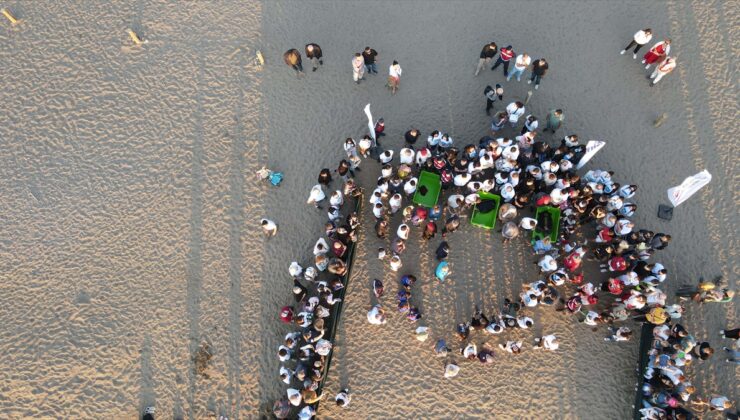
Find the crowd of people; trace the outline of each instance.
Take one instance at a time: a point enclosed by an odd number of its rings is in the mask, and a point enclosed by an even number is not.
[[[435,252],[439,263],[434,275],[441,280],[451,272],[447,235],[453,234],[476,207],[486,205],[481,192],[496,194],[502,199],[497,215],[503,243],[522,236],[529,242],[531,231],[557,232],[555,241],[548,234],[531,241],[540,275],[523,286],[519,296],[505,299],[499,312],[489,317],[476,305],[472,319],[459,323],[455,331],[460,349],[454,353],[444,337],[435,341],[433,352],[444,359],[444,377],[453,378],[461,369],[453,354],[488,365],[495,362],[492,336],[506,337],[507,331],[532,329],[535,321],[526,313],[538,305],[551,306],[558,312],[571,314],[582,324],[605,327],[605,342],[630,341],[634,322],[653,324],[655,340],[643,390],[645,398],[644,418],[691,418],[691,410],[703,405],[721,411],[733,405],[724,397],[690,399],[694,389],[680,369],[696,360],[706,360],[714,352],[708,342],[698,342],[678,323],[684,311],[683,303],[670,303],[662,287],[669,275],[665,266],[650,259],[672,242],[669,234],[634,227],[636,185],[616,182],[611,171],[596,169],[579,174],[576,167],[587,152],[577,133],[558,134],[565,118],[562,108],[548,111],[541,132],[539,118],[528,112],[523,101],[513,101],[493,115],[489,134],[476,142],[458,145],[449,133],[433,129],[426,135],[414,127],[404,134],[401,150],[384,149],[385,122],[381,117],[372,131],[359,140],[347,138],[342,145],[346,155],[335,170],[323,168],[306,201],[328,214],[324,237],[318,239],[314,248],[314,265],[305,269],[295,261],[290,266],[295,304],[282,309],[280,318],[298,329],[287,335],[277,354],[281,361],[280,378],[289,386],[284,397],[275,403],[274,414],[283,419],[297,406],[299,418],[312,418],[316,403],[324,396],[317,393],[332,344],[325,336],[334,305],[340,302],[346,280],[348,250],[357,239],[359,215],[347,209],[347,202],[364,197],[354,178],[364,158],[378,161],[381,173],[368,196],[377,236],[390,241],[390,249],[380,248],[377,255],[395,272],[402,271],[404,253],[410,236],[416,230],[425,242],[431,242],[441,230],[442,239]],[[550,65],[543,57],[533,62],[527,54],[515,54],[512,45],[500,48],[492,41],[482,49],[475,75],[492,64],[491,71],[502,65],[506,81],[520,80],[525,70],[532,69],[528,80],[538,88]],[[416,276],[401,272],[395,307],[410,323],[417,323],[423,315],[411,299]],[[654,84],[676,67],[671,56],[669,38],[654,45],[643,57],[647,68],[659,62],[651,78]],[[519,355],[528,347],[556,352],[560,345],[555,333],[532,338],[531,343],[501,338],[497,347],[506,354]],[[419,181],[422,170],[439,175],[443,198],[430,208],[414,204],[413,198],[418,189],[428,188]],[[377,50],[367,47],[352,59],[353,80],[359,84],[366,74],[377,74]],[[386,306],[381,302],[385,289],[380,279],[371,281],[376,298],[366,315],[369,323],[380,327],[387,322]],[[503,101],[504,88],[499,84],[485,88],[487,114]],[[622,54],[634,47],[633,56],[653,38],[651,29],[640,30]],[[395,60],[389,69],[388,85],[394,94],[400,83],[401,68]],[[552,219],[535,217],[532,213],[541,206],[557,209],[561,215],[557,226]],[[305,55],[312,60],[314,72],[322,63],[321,47],[308,43]],[[286,64],[302,74],[300,52],[291,49],[284,55]],[[586,278],[583,269],[585,260],[599,265],[604,278]],[[351,397],[345,388],[335,398],[337,405],[347,406]],[[417,327],[416,338],[424,342],[430,333],[425,325]],[[273,235],[278,226],[263,220],[266,235]],[[715,301],[732,300],[733,292],[726,290]],[[738,353],[728,348],[728,360],[736,364]],[[491,334],[482,344],[471,333]],[[342,187],[332,187],[336,177],[341,178]],[[729,330],[727,337],[737,338],[737,330]],[[702,300],[714,294],[703,289]]]
[[[285,336],[277,352],[281,365],[279,371],[280,380],[287,385],[284,397],[276,401],[273,406],[273,414],[279,419],[288,418],[310,419],[315,416],[317,403],[324,398],[322,382],[327,368],[327,359],[333,347],[330,334],[336,320],[347,280],[350,261],[360,222],[359,216],[354,210],[354,206],[363,193],[347,175],[350,166],[340,166],[339,170],[333,172],[326,167],[320,171],[317,184],[311,189],[307,202],[322,210],[324,201],[328,201],[327,214],[328,220],[324,227],[324,234],[315,242],[311,264],[305,268],[296,260],[287,268],[294,284],[292,290],[294,303],[281,308],[279,319],[295,328]],[[351,397],[349,389],[343,389],[335,397],[335,404],[343,407],[349,404]],[[264,219],[261,223],[266,235],[273,236],[278,228],[274,222]],[[337,172],[344,182],[341,186],[334,180]],[[334,186],[338,187],[326,195],[325,189],[330,190]]]

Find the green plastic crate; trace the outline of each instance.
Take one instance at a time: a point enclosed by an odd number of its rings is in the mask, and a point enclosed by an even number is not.
[[[561,216],[561,212],[559,208],[548,206],[541,206],[536,209],[535,215],[535,219],[539,220],[539,215],[542,213],[549,213],[552,221],[552,229],[549,233],[551,243],[556,243],[559,235],[559,224]],[[548,235],[548,232],[541,232],[539,222],[537,226],[532,232],[532,244],[538,240],[542,239]]]
[[[501,197],[498,195],[480,191],[477,193],[483,202],[490,200],[495,201],[496,204],[494,209],[486,213],[479,213],[477,203],[474,207],[471,217],[471,224],[486,229],[493,229],[496,223],[497,217],[501,202]]]
[[[431,172],[421,171],[419,176],[417,188],[413,198],[414,203],[425,207],[432,208],[437,204],[441,189],[441,180],[439,175]],[[422,186],[427,188],[426,194],[421,193]]]

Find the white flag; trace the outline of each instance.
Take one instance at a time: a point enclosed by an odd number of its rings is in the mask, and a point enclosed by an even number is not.
[[[368,118],[368,124],[370,135],[374,142],[376,141],[373,118],[370,109],[370,105],[369,103],[365,106],[364,111]]]
[[[711,174],[706,170],[686,178],[679,186],[668,189],[667,193],[670,201],[673,205],[675,207],[682,203],[704,186],[710,182],[712,178]]]
[[[586,146],[586,152],[577,164],[576,169],[581,169],[598,151],[606,145],[605,141],[589,140]]]

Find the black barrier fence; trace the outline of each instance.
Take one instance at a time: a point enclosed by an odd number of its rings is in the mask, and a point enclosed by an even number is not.
[[[639,410],[643,408],[643,393],[642,389],[645,381],[644,375],[649,361],[649,352],[653,346],[653,325],[647,322],[642,324],[638,352],[638,378],[636,388],[636,392],[634,405],[633,416],[634,420],[640,420],[642,416]]]
[[[346,261],[347,269],[345,274],[342,278],[342,282],[344,286],[338,293],[338,297],[342,300],[332,306],[331,316],[327,318],[329,325],[324,327],[328,329],[328,333],[324,338],[332,343],[332,349],[327,357],[323,367],[322,378],[316,391],[318,395],[322,394],[325,381],[328,376],[335,347],[335,340],[336,330],[340,322],[340,318],[344,302],[349,280],[351,278],[353,263],[355,255],[356,243],[354,242],[349,245],[347,252],[347,257]],[[354,198],[356,199],[354,211],[361,220],[361,212],[363,199],[364,195],[360,194]],[[319,401],[313,406],[318,412]]]

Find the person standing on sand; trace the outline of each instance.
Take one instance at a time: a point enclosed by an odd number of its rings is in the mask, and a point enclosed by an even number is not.
[[[670,48],[671,40],[666,38],[662,41],[655,44],[643,57],[642,64],[646,64],[645,69],[649,69],[651,65],[661,61],[670,53]]]
[[[266,237],[270,237],[275,236],[276,233],[278,228],[276,223],[268,219],[261,219],[261,226]]]
[[[356,53],[352,61],[353,75],[353,79],[357,85],[363,79],[365,69],[364,60],[360,53]]]
[[[531,84],[534,80],[535,86],[535,90],[537,90],[542,78],[546,73],[549,68],[549,65],[545,58],[541,58],[536,60],[532,66],[532,73],[531,77],[528,81],[528,84]]]
[[[476,77],[479,74],[480,70],[489,65],[493,58],[498,52],[498,48],[495,42],[490,43],[485,45],[481,51],[479,60],[475,74]]]
[[[490,116],[490,110],[493,109],[493,105],[496,100],[503,100],[503,95],[504,91],[500,84],[496,84],[495,89],[488,85],[484,90],[484,95],[487,101],[486,109],[486,113]]]
[[[394,60],[392,64],[389,68],[388,86],[390,87],[392,95],[394,95],[398,89],[400,85],[400,78],[402,73],[402,69],[397,61]]]
[[[523,73],[529,66],[531,62],[531,58],[526,54],[521,54],[516,57],[515,64],[513,70],[507,77],[507,81],[510,81],[512,77],[516,77],[517,81],[521,81],[521,76]]]
[[[290,49],[284,53],[283,57],[285,63],[296,71],[297,76],[299,76],[303,73],[302,60],[301,55],[299,51],[295,49]]]
[[[622,55],[626,53],[630,48],[635,47],[633,53],[633,59],[636,59],[638,51],[652,39],[652,31],[649,27],[645,29],[641,30],[634,34],[633,38],[630,42],[620,53]]]
[[[335,400],[337,406],[342,407],[346,407],[350,404],[351,396],[349,391],[347,388],[343,389],[336,395]]]
[[[321,48],[318,44],[310,43],[305,46],[305,51],[307,58],[311,61],[312,65],[312,71],[316,71],[319,65],[323,65],[322,52]]]
[[[377,74],[376,59],[378,55],[377,51],[369,47],[365,47],[365,48],[362,54],[364,62],[365,68],[368,74]]]
[[[511,60],[515,54],[513,50],[511,45],[500,49],[498,58],[495,64],[491,68],[492,71],[496,69],[499,65],[503,64],[504,74],[505,77],[508,77],[509,64]]]
[[[671,57],[666,57],[656,68],[649,78],[653,80],[651,86],[657,84],[664,76],[668,74],[674,70],[676,66],[676,62],[675,58]]]
[[[561,126],[564,119],[564,115],[562,109],[555,109],[548,112],[546,119],[546,126],[544,130],[545,132],[549,130],[554,134]]]

